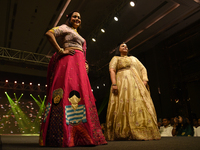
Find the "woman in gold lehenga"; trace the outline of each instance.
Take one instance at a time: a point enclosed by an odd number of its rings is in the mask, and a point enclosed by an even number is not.
[[[117,49],[119,56],[114,56],[110,62],[109,67],[110,75],[112,83],[106,119],[106,127],[105,136],[107,140],[147,140],[160,139],[161,137],[157,125],[157,118],[154,106],[149,92],[146,87],[148,79],[147,72],[145,68],[139,60],[135,57],[131,56],[127,56],[128,52],[127,44],[122,43]]]

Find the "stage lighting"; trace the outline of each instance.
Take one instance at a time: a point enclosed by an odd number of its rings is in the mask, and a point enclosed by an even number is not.
[[[96,39],[94,38],[91,39],[93,40],[91,41],[96,42]]]
[[[200,0],[193,0],[197,3],[200,3]]]
[[[24,84],[24,82],[21,83]]]
[[[47,85],[44,86],[47,87]]]
[[[17,82],[18,81],[14,81],[15,85]]]
[[[8,83],[8,80],[5,80],[6,83]]]
[[[102,27],[101,32],[104,33],[105,33],[105,31]]]
[[[40,86],[40,84],[37,85]]]
[[[130,1],[130,6],[133,7],[135,6],[135,3],[132,1]]]
[[[97,89],[99,89],[99,86],[97,86]]]
[[[115,21],[118,21],[118,17],[116,15],[114,18]]]
[[[105,86],[105,84],[102,85]]]
[[[32,85],[32,83],[29,84]]]

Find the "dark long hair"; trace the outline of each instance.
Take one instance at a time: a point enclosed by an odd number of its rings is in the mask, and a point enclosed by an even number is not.
[[[70,21],[72,16],[74,12],[76,12],[80,14],[80,12],[78,11],[73,11],[71,12],[67,15],[65,16],[67,17],[66,20],[66,25],[70,26],[68,27],[73,27]],[[77,29],[78,34],[81,28],[81,24]]]
[[[115,56],[121,56],[120,53],[119,49],[121,44],[127,44],[125,42],[121,42],[120,44],[119,42],[115,51]],[[131,56],[129,53],[129,52],[128,50],[127,56]]]
[[[184,128],[186,128],[189,124],[186,117],[182,115],[179,115],[178,114],[178,118],[180,116],[182,119],[182,123],[178,123],[177,129],[178,128],[180,128],[182,126]],[[181,125],[181,124],[182,124],[183,125]]]

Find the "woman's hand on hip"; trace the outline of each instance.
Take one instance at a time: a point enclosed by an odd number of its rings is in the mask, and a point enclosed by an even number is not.
[[[144,85],[146,86],[147,85],[147,81],[143,81]]]
[[[63,52],[63,54],[75,55],[73,54],[75,54],[75,50],[71,48],[65,48]]]

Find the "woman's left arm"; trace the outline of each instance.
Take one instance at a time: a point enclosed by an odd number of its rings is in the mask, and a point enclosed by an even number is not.
[[[142,80],[145,86],[147,85],[148,80],[147,71],[143,64],[136,58],[136,59],[140,73],[142,77]]]

